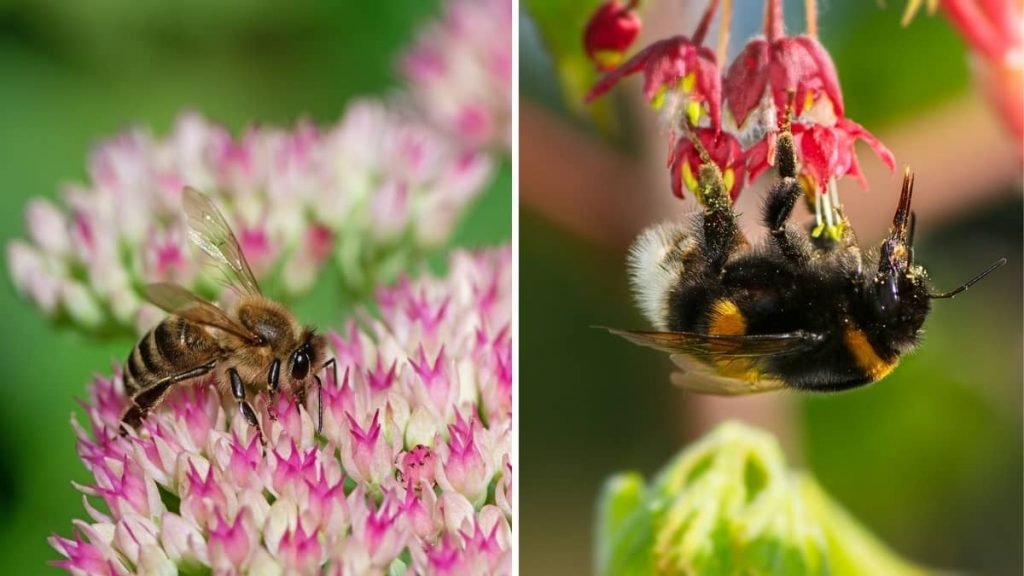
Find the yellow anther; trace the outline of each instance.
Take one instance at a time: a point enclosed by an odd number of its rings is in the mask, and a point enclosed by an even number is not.
[[[667,87],[661,86],[655,93],[650,101],[650,106],[656,110],[659,110],[663,107],[665,98],[667,91]]]
[[[603,69],[609,69],[617,67],[622,62],[624,54],[623,52],[612,50],[602,50],[594,52],[594,58],[597,64]]]
[[[702,104],[696,100],[690,100],[687,104],[686,111],[687,119],[691,125],[695,126],[699,123],[703,110]]]
[[[687,188],[694,193],[699,193],[699,183],[691,169],[689,163],[683,162],[681,169],[682,178]]]
[[[733,169],[729,168],[724,171],[723,176],[723,182],[725,186],[727,192],[731,192],[735,183],[735,174]]]
[[[696,78],[695,73],[691,72],[683,77],[680,82],[680,87],[683,92],[688,94],[694,90],[696,83]]]

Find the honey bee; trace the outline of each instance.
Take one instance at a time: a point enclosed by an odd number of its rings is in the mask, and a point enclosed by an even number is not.
[[[211,258],[226,285],[238,294],[238,302],[227,311],[174,283],[154,283],[144,287],[144,298],[171,314],[142,337],[125,362],[123,383],[132,403],[122,418],[122,433],[139,426],[146,416],[164,400],[172,387],[214,373],[213,381],[222,393],[230,393],[248,424],[255,428],[261,440],[265,442],[259,420],[250,399],[264,390],[270,394],[271,406],[281,390],[291,394],[303,405],[310,379],[316,381],[318,398],[317,433],[323,429],[322,382],[317,373],[328,366],[336,371],[335,359],[326,360],[326,339],[310,327],[301,325],[288,310],[263,295],[236,238],[224,217],[209,198],[193,188],[183,189],[183,208],[188,218],[190,240]]]

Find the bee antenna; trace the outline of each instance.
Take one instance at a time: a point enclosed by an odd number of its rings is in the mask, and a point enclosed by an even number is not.
[[[986,269],[969,280],[962,285],[948,292],[937,294],[929,294],[928,297],[932,299],[941,299],[952,298],[968,289],[994,271],[1007,263],[1007,258],[1001,258]]]

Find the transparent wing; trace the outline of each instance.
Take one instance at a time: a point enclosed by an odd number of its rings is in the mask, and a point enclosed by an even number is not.
[[[183,207],[189,219],[190,239],[207,254],[226,278],[228,286],[244,295],[260,295],[261,291],[235,236],[224,217],[210,198],[191,187],[185,187],[183,194]]]
[[[678,332],[630,331],[607,328],[610,332],[637,344],[672,354],[678,353],[696,355],[700,357],[728,357],[733,358],[777,356],[794,354],[809,350],[822,341],[824,336],[820,334],[798,331],[788,333],[749,335],[720,335]]]
[[[143,286],[143,294],[147,301],[174,315],[180,316],[197,324],[215,328],[249,341],[256,342],[260,338],[241,324],[231,318],[221,309],[177,284],[169,283],[156,283]]]
[[[670,376],[673,383],[693,393],[732,396],[779,390],[786,387],[784,381],[763,372],[764,360],[773,357],[797,354],[811,349],[823,340],[824,335],[800,331],[788,333],[755,335],[717,335],[682,332],[650,332],[607,329],[612,333],[620,336],[634,343],[667,353],[680,370]]]
[[[684,354],[676,354],[671,356],[672,361],[681,369],[671,375],[672,383],[690,392],[694,393],[723,396],[733,396],[775,391],[785,388],[785,383],[780,380],[772,378],[767,378],[753,371],[747,371],[746,377],[726,376],[719,372],[724,369],[720,366],[710,366],[695,358]],[[739,371],[727,368],[727,372],[735,373]]]

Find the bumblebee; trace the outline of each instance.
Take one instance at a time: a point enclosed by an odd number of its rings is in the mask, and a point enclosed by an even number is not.
[[[691,225],[672,223],[649,228],[633,243],[628,260],[636,303],[657,331],[609,330],[632,342],[668,353],[681,371],[672,375],[673,382],[690,391],[718,395],[738,395],[790,388],[805,391],[832,392],[851,389],[883,379],[897,366],[900,357],[919,345],[922,326],[930,310],[930,300],[955,297],[1007,261],[1003,258],[952,292],[932,293],[925,269],[914,262],[911,202],[914,186],[913,174],[907,171],[890,233],[877,249],[863,255],[839,207],[835,216],[841,224],[835,238],[815,238],[787,223],[795,205],[804,192],[797,175],[797,160],[792,136],[787,126],[778,137],[775,160],[780,179],[769,190],[761,217],[769,232],[762,245],[752,246],[740,230],[720,172],[701,147],[700,196],[705,208]]]

